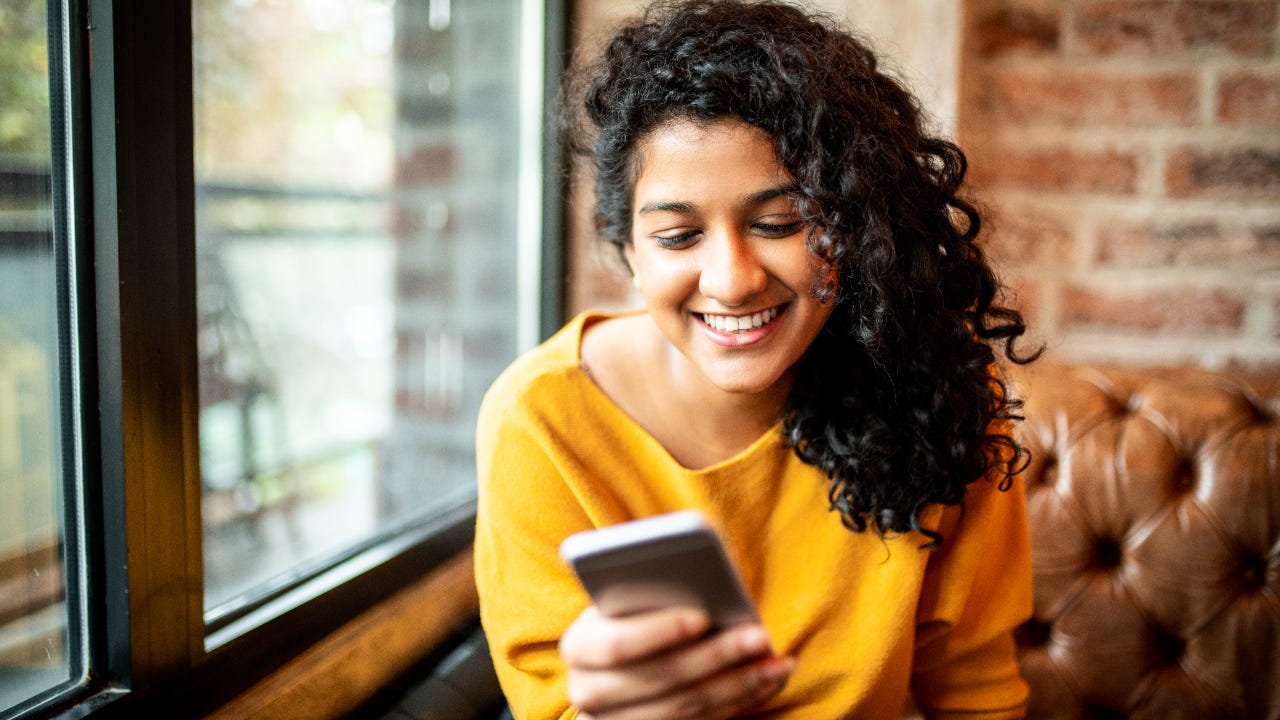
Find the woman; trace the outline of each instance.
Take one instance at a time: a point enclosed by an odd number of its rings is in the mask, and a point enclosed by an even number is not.
[[[475,557],[482,616],[504,691],[518,718],[726,718],[745,714],[797,718],[898,718],[911,695],[928,717],[1020,718],[1027,691],[1017,672],[1012,630],[1030,614],[1029,554],[1021,487],[1014,480],[1026,453],[1007,434],[1017,407],[992,373],[995,342],[1016,362],[1012,342],[1025,331],[1019,314],[993,304],[999,286],[976,243],[979,215],[959,196],[965,157],[953,144],[927,135],[914,99],[880,70],[870,50],[829,22],[784,4],[694,0],[657,6],[616,33],[601,58],[570,83],[568,136],[595,167],[598,232],[620,249],[644,301],[643,313],[583,315],[504,373],[487,395],[478,429],[480,491]],[[557,554],[559,542],[574,532],[683,508],[698,508],[717,526],[759,609],[763,622],[712,633],[700,612],[685,607],[612,620],[595,610]]]

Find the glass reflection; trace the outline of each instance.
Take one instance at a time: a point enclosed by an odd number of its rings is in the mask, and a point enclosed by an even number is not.
[[[67,568],[60,448],[60,397],[69,391],[61,387],[58,374],[65,350],[60,343],[54,231],[49,66],[47,5],[32,0],[8,0],[0,9],[0,712],[70,679],[72,667],[66,582]]]
[[[474,497],[472,430],[482,392],[515,353],[515,239],[519,4],[513,0],[477,0],[464,4],[438,0],[198,0],[194,6],[201,457],[207,617],[218,617],[393,531],[456,507]]]

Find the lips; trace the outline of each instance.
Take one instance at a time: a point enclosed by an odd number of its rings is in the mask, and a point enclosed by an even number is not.
[[[705,313],[700,315],[703,322],[710,327],[720,332],[733,333],[749,331],[761,328],[775,318],[779,312],[779,307],[774,307],[751,314],[743,315],[724,315]]]

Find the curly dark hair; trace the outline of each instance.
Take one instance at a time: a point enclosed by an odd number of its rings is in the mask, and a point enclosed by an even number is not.
[[[615,33],[600,57],[570,77],[565,98],[582,104],[562,103],[562,133],[570,148],[591,161],[595,172],[597,231],[620,249],[630,242],[636,147],[655,128],[676,119],[705,123],[732,117],[764,130],[775,140],[778,159],[796,180],[799,213],[810,228],[809,247],[831,270],[814,283],[814,297],[835,304],[828,322],[798,365],[783,419],[786,438],[801,459],[823,470],[830,479],[829,501],[849,529],[887,534],[920,531],[936,546],[941,537],[919,525],[921,511],[933,504],[960,505],[968,485],[994,471],[1003,490],[1025,465],[1029,454],[1009,433],[1020,405],[994,371],[994,344],[1003,343],[1003,354],[1014,363],[1031,362],[1040,352],[1020,356],[1013,344],[1026,330],[1019,312],[995,303],[1001,286],[976,240],[981,226],[977,208],[960,195],[967,160],[956,144],[928,134],[919,104],[901,83],[880,70],[872,49],[829,17],[774,0],[662,0]]]

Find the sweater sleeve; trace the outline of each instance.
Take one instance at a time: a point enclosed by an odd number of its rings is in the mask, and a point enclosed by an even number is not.
[[[926,718],[1023,718],[1028,689],[1019,672],[1013,630],[1032,614],[1030,547],[1023,483],[1019,476],[1007,492],[1000,492],[990,477],[970,485],[963,507],[946,508],[939,528],[943,535],[943,544],[930,559],[917,611],[917,635],[912,685],[916,701]]]
[[[589,525],[583,511],[565,482],[547,432],[520,396],[511,397],[503,387],[494,387],[482,408],[477,430],[478,507],[475,546],[475,571],[480,600],[480,612],[501,686],[515,717],[522,719],[574,718],[577,713],[568,704],[565,687],[565,668],[558,654],[558,641],[563,632],[588,603],[585,595],[558,555],[559,540]]]

